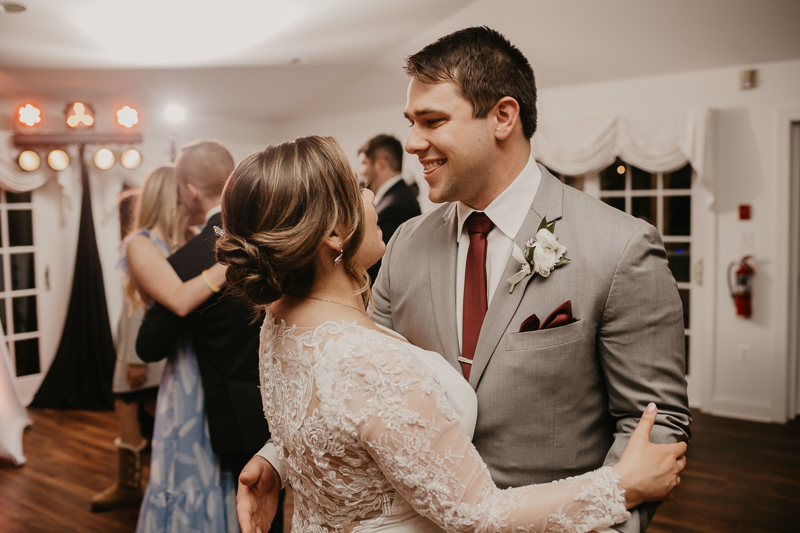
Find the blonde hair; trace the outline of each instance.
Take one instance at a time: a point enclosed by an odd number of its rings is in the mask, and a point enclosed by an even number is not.
[[[240,291],[257,306],[268,305],[286,294],[307,295],[317,276],[315,261],[320,248],[335,229],[342,228],[343,267],[348,276],[358,284],[358,292],[367,305],[371,300],[368,277],[365,268],[356,262],[355,256],[364,238],[364,209],[359,184],[343,149],[335,139],[329,137],[309,136],[269,147],[244,159],[232,172],[222,196],[222,216],[224,235],[217,242],[217,258],[220,263],[229,265],[226,276],[230,286]]]
[[[136,231],[143,229],[158,229],[172,253],[193,235],[187,224],[187,216],[179,206],[178,201],[177,186],[174,167],[170,165],[156,168],[144,179],[139,196],[134,227]],[[129,275],[125,291],[131,303],[131,308],[134,309],[143,304],[143,299],[138,287]]]

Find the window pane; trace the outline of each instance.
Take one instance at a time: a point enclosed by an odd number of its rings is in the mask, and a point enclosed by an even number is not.
[[[632,180],[632,184],[631,182],[632,189],[639,190],[648,190],[657,188],[657,178],[656,174],[650,173],[635,167],[631,166]]]
[[[569,186],[582,191],[584,190],[584,176],[564,176],[564,183]]]
[[[690,254],[690,243],[665,243],[665,246],[669,267],[676,281],[681,282],[690,282],[690,267],[691,263]]]
[[[657,197],[634,197],[632,200],[632,210],[631,214],[635,217],[639,218],[653,225],[656,225],[657,201]]]
[[[600,186],[601,190],[625,190],[625,178],[626,164],[618,159],[615,163],[600,172]]]
[[[625,197],[606,197],[600,199],[607,204],[620,210],[624,212],[625,210]]]
[[[5,245],[5,243],[2,236],[2,226],[4,222],[4,221],[3,217],[0,217],[0,247],[4,247]]]
[[[690,235],[691,223],[691,196],[664,196],[664,235]]]
[[[690,293],[690,289],[679,289],[679,294],[683,305],[684,327],[685,329],[689,329],[689,313]]]
[[[0,255],[0,291],[5,291],[5,284],[4,263],[4,255]]]
[[[6,315],[5,299],[0,299],[0,320],[2,323],[3,334],[8,334]]]
[[[12,298],[12,303],[14,323],[14,333],[21,333],[34,332],[38,330],[36,307],[36,296],[27,296],[27,297]]]
[[[32,213],[31,210],[8,210],[8,226],[10,246],[27,246],[33,244]]]
[[[689,356],[690,352],[689,351],[689,335],[685,336],[685,375],[689,377],[689,360],[690,362]]]
[[[7,203],[27,203],[31,202],[31,191],[20,193],[15,193],[6,191],[6,199]]]
[[[671,173],[665,173],[663,178],[664,182],[664,189],[687,189],[691,188],[692,167],[688,163],[685,167]]]
[[[34,256],[33,253],[25,253],[21,254],[10,254],[11,264],[11,275],[12,281],[11,285],[12,290],[22,290],[35,288]]]
[[[22,376],[40,373],[39,350],[39,341],[37,337],[32,339],[20,340],[15,342],[15,352],[16,372],[17,376]]]

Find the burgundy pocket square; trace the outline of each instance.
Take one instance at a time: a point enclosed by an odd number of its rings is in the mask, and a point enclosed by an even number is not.
[[[550,329],[571,324],[578,320],[572,316],[571,299],[559,305],[541,324],[539,318],[534,314],[525,319],[521,324],[519,332],[525,332]]]

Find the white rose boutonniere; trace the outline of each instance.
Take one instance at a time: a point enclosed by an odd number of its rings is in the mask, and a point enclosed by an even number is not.
[[[564,257],[567,248],[560,244],[554,234],[555,222],[548,224],[546,217],[541,221],[535,237],[527,242],[522,250],[515,244],[511,255],[522,264],[520,271],[507,280],[510,284],[509,293],[512,293],[518,283],[527,276],[538,274],[545,278],[549,276],[551,271],[569,262],[568,258]]]

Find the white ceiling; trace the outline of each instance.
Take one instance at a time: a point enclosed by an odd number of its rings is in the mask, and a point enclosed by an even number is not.
[[[224,0],[12,0],[28,8],[21,14],[0,13],[0,98],[78,99],[119,98],[152,110],[173,102],[182,103],[190,112],[279,121],[295,117],[340,113],[402,104],[406,83],[401,68],[405,56],[455,29],[484,24],[501,31],[527,55],[535,71],[539,88],[649,75],[800,58],[800,0]]]

